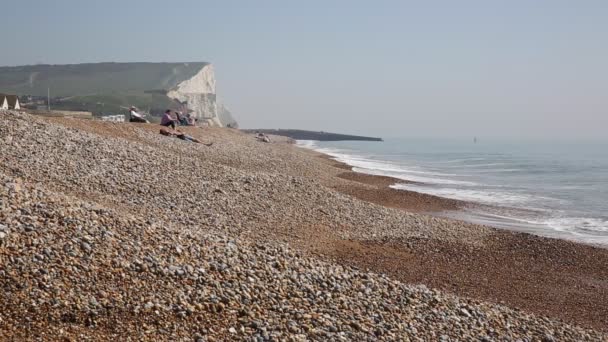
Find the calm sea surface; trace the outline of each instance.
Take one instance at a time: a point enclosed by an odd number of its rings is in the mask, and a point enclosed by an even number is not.
[[[340,161],[353,166],[354,171],[377,175],[383,175],[416,182],[417,184],[396,183],[393,188],[409,190],[479,203],[463,213],[446,213],[445,215],[503,228],[530,232],[540,235],[570,239],[589,243],[608,244],[608,143],[522,142],[496,142],[464,140],[443,141],[414,139],[387,139],[383,142],[332,142],[298,141],[300,146],[313,149],[330,155]]]

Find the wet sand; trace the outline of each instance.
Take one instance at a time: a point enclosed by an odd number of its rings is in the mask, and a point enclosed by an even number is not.
[[[365,201],[393,208],[402,209],[415,212],[437,212],[460,209],[464,202],[410,191],[400,190],[390,188],[390,185],[397,183],[404,183],[403,180],[382,176],[377,176],[364,174],[351,171],[347,171],[337,175],[339,178],[373,186],[374,187],[339,186],[333,187],[339,191],[351,195]]]

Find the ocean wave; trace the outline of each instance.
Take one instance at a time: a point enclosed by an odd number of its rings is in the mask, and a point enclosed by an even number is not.
[[[508,165],[507,163],[501,162],[494,162],[494,163],[474,164],[453,165],[447,166],[445,167],[452,168],[485,168],[497,166],[501,166]]]
[[[502,208],[500,214],[492,212],[474,210],[465,212],[463,216],[454,215],[454,217],[472,221],[476,223],[498,227],[522,231],[530,233],[560,238],[564,238],[586,243],[601,244],[608,244],[608,220],[604,218],[592,217],[565,217],[565,212],[561,211],[549,210],[537,211],[534,213],[523,213],[516,209]]]
[[[296,146],[309,149],[315,149],[318,145],[318,141],[314,140],[296,140]]]
[[[437,163],[442,164],[447,164],[458,163],[474,161],[483,161],[487,160],[487,158],[477,157],[472,157],[474,158],[469,158],[455,159],[443,161],[437,161]]]
[[[337,161],[344,163],[353,167],[353,171],[367,174],[391,177],[408,181],[432,184],[459,185],[468,186],[476,185],[476,183],[465,181],[453,180],[442,178],[433,178],[436,177],[442,177],[459,176],[455,174],[442,173],[429,171],[417,170],[394,163],[369,159],[361,156],[348,153],[344,150],[333,148],[321,148],[316,145],[314,141],[305,141],[299,140],[297,145],[306,148],[313,149],[318,152],[326,154],[332,157]]]
[[[562,217],[558,218],[553,218],[542,221],[541,223],[557,230],[561,231],[565,231],[573,233],[593,234],[604,235],[608,236],[608,220],[603,218],[581,217]]]
[[[357,168],[364,170],[374,170],[384,172],[408,172],[409,170],[401,166],[391,163],[372,160],[349,154],[344,153],[340,153],[336,151],[329,151],[326,149],[317,149],[317,151],[329,155],[338,161]]]
[[[367,169],[363,169],[355,167],[354,166],[353,171],[358,172],[374,175],[382,176],[386,176],[412,182],[429,184],[440,185],[452,185],[469,186],[473,186],[478,185],[473,182],[430,177],[419,176],[419,175],[408,174],[405,172],[388,172],[379,170]]]
[[[457,176],[454,174],[448,174],[430,171],[418,170],[394,163],[380,161],[363,158],[355,157],[348,155],[340,155],[337,160],[358,169],[358,172],[366,173],[373,172],[390,172],[392,176],[403,174],[417,174],[431,176]],[[380,174],[384,176],[389,174]]]
[[[606,219],[595,217],[562,217],[564,216],[554,217],[534,218],[518,217],[515,215],[506,215],[488,214],[486,215],[501,219],[512,221],[516,221],[525,224],[539,226],[545,226],[550,228],[555,231],[577,235],[582,235],[587,236],[592,235],[596,235],[608,237],[608,220]]]
[[[461,185],[466,186],[472,186],[477,184],[473,182],[447,179],[434,177],[442,177],[459,176],[455,174],[442,173],[422,170],[417,170],[396,164],[363,158],[343,153],[338,153],[334,151],[329,151],[322,149],[315,149],[318,151],[329,155],[338,161],[344,163],[353,167],[353,171],[373,175],[386,176],[408,181],[432,184]]]
[[[502,169],[491,169],[475,170],[471,170],[467,172],[476,173],[501,173],[516,172],[520,172],[524,171],[524,170],[516,168],[506,168]]]
[[[529,195],[495,191],[487,191],[472,189],[448,188],[437,188],[417,185],[415,184],[396,184],[391,186],[393,189],[413,191],[447,198],[468,201],[489,204],[494,204],[513,205],[526,203],[531,201],[535,198]]]

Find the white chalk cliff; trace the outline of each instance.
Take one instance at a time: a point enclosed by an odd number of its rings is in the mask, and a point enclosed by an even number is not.
[[[195,76],[180,83],[168,92],[167,96],[185,105],[200,122],[209,124],[210,126],[223,127],[229,126],[236,127],[237,123],[224,105],[218,102],[216,91],[216,80],[213,65],[207,63]]]

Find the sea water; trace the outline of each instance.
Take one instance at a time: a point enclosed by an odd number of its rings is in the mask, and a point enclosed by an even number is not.
[[[403,180],[391,186],[396,189],[408,190],[475,203],[462,211],[442,213],[442,215],[497,227],[529,232],[539,235],[569,239],[594,244],[608,244],[608,143],[594,142],[542,142],[462,140],[387,139],[383,142],[333,142],[299,141],[300,146],[313,149],[331,156],[337,160],[352,166],[354,171],[368,174],[388,176]]]

